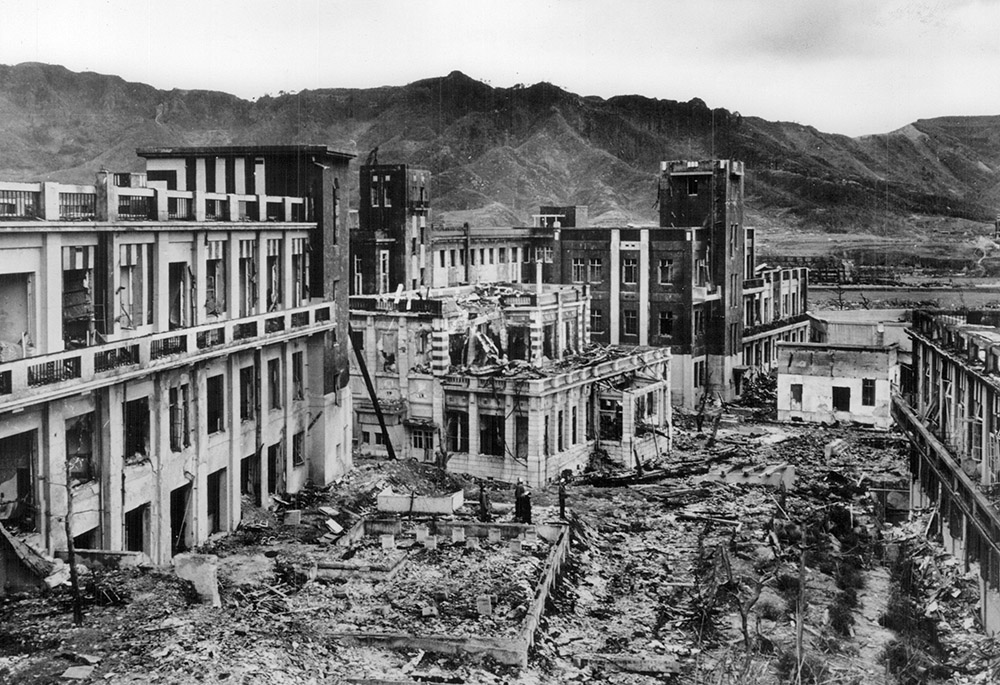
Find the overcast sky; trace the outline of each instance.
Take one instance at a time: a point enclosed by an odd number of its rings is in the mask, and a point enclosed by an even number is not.
[[[920,118],[948,115],[1000,114],[1000,1],[994,0],[324,0],[21,0],[5,4],[0,28],[0,64],[36,61],[63,65],[72,70],[108,73],[162,88],[223,90],[246,98],[310,88],[397,85],[458,70],[499,87],[547,81],[582,95],[636,94],[685,101],[698,96],[709,105],[775,120],[797,121],[826,131],[855,135],[888,132]]]

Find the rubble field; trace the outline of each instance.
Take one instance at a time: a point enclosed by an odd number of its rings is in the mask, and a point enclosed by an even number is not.
[[[359,631],[505,637],[520,627],[550,546],[540,538],[538,548],[515,552],[506,540],[473,547],[440,535],[433,551],[414,541],[414,524],[404,520],[395,550],[383,550],[378,535],[338,547],[329,519],[348,532],[374,511],[376,494],[390,484],[396,492],[443,493],[462,488],[473,502],[479,485],[425,464],[357,459],[356,468],[336,485],[281,498],[256,512],[247,525],[200,551],[218,553],[221,609],[198,603],[189,585],[164,568],[84,574],[84,624],[73,626],[69,591],[63,586],[41,596],[5,597],[0,605],[0,682],[63,683],[67,668],[85,674],[78,682],[127,683],[549,683],[824,684],[888,683],[970,685],[1000,682],[1000,647],[976,625],[976,580],[930,536],[932,511],[912,512],[901,525],[884,522],[907,489],[906,442],[897,434],[845,426],[781,425],[727,408],[699,430],[692,418],[678,414],[673,453],[647,465],[643,473],[608,466],[567,488],[572,550],[546,606],[526,668],[506,667],[487,658],[347,644],[335,634]],[[309,577],[309,564],[327,559],[373,568],[401,562],[390,579]],[[559,520],[555,486],[531,493],[536,521]],[[512,491],[505,485],[488,484],[496,521],[510,523]],[[469,504],[441,522],[474,523],[474,506]],[[492,596],[492,616],[480,615],[477,598]],[[301,510],[301,522],[285,525],[284,510]]]

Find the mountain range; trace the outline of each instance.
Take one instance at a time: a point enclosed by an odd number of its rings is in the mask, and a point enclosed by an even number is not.
[[[449,224],[522,225],[540,204],[588,204],[593,224],[653,223],[659,162],[668,159],[736,158],[747,163],[746,199],[751,221],[788,228],[840,234],[859,232],[904,236],[912,222],[991,222],[1000,206],[1000,116],[950,117],[921,120],[884,134],[851,138],[796,123],[770,121],[707,105],[698,98],[684,103],[629,94],[608,99],[573,94],[548,83],[498,89],[457,72],[404,85],[362,89],[318,89],[248,100],[218,91],[163,90],[110,75],[77,73],[56,65],[28,63],[0,67],[0,179],[91,182],[97,169],[138,170],[137,146],[320,143],[357,154],[359,163],[377,146],[379,162],[417,164],[433,171],[432,220]]]

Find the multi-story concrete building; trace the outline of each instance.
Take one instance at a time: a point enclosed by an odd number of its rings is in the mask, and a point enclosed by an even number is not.
[[[894,396],[893,417],[910,438],[911,499],[914,507],[935,508],[930,533],[937,535],[968,570],[976,571],[980,581],[980,617],[988,633],[1000,633],[1000,511],[997,506],[1000,478],[1000,315],[996,311],[944,312],[916,311],[911,328],[914,390],[906,396]]]
[[[589,227],[586,206],[541,206],[530,227],[472,227],[419,230],[427,216],[396,221],[406,225],[406,240],[381,238],[380,259],[389,264],[413,264],[409,272],[383,282],[382,293],[419,284],[440,287],[489,282],[530,282],[588,284],[591,293],[590,334],[597,343],[670,347],[673,353],[673,402],[693,407],[706,394],[729,401],[740,393],[742,377],[748,372],[770,372],[775,366],[777,341],[807,341],[807,269],[777,269],[755,264],[755,230],[743,225],[743,164],[737,161],[663,162],[659,192],[660,226],[647,227]],[[370,192],[370,184],[398,177],[397,166],[390,174],[362,170],[362,207],[379,202],[383,194]],[[361,284],[365,273],[385,273],[355,258],[355,279]],[[366,240],[371,233],[360,230],[357,235]]]
[[[365,294],[394,292],[399,286],[408,289],[431,284],[426,247],[431,175],[429,171],[400,164],[366,164],[360,168],[360,193],[357,229],[351,232],[352,294]]]
[[[669,349],[592,346],[587,333],[589,299],[586,286],[550,285],[522,289],[511,285],[467,286],[404,292],[399,298],[351,297],[351,318],[356,347],[361,348],[387,428],[384,436],[359,368],[355,368],[356,435],[362,452],[384,454],[387,436],[398,455],[442,463],[450,470],[507,481],[523,478],[537,487],[559,476],[564,469],[578,470],[599,450],[630,465],[636,456],[645,459],[670,449]]]
[[[67,546],[62,519],[72,502],[72,533],[78,547],[145,552],[157,563],[240,523],[243,497],[262,502],[269,493],[298,490],[308,480],[326,484],[350,466],[352,400],[346,351],[348,287],[339,277],[347,272],[346,204],[340,196],[351,156],[320,145],[144,149],[146,174],[99,173],[96,185],[68,186],[51,183],[0,183],[0,518],[49,554]]]

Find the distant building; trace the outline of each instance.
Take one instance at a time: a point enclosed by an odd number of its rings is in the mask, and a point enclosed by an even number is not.
[[[898,350],[897,345],[879,346],[778,342],[777,347],[778,360],[777,411],[779,421],[800,421],[824,423],[847,422],[864,424],[887,429],[893,424],[890,408],[892,393],[898,391],[899,379]]]
[[[0,182],[0,363],[0,521],[49,554],[65,548],[66,478],[70,478],[75,544],[81,548],[143,552],[158,564],[222,531],[234,530],[243,516],[243,499],[262,504],[270,493],[299,490],[307,481],[327,484],[350,467],[351,400],[347,355],[347,288],[339,276],[347,273],[346,203],[341,197],[351,156],[321,145],[141,149],[146,174],[99,173],[96,185]]]
[[[587,332],[589,300],[583,287],[553,284],[527,289],[499,284],[404,292],[398,298],[352,297],[351,316],[356,345],[362,349],[396,455],[439,463],[451,470],[511,482],[520,478],[537,487],[558,477],[563,470],[579,471],[598,450],[628,465],[637,457],[646,459],[670,449],[669,349],[591,346]],[[360,368],[354,368],[356,434],[362,453],[383,454],[386,449],[374,406],[363,383]]]

